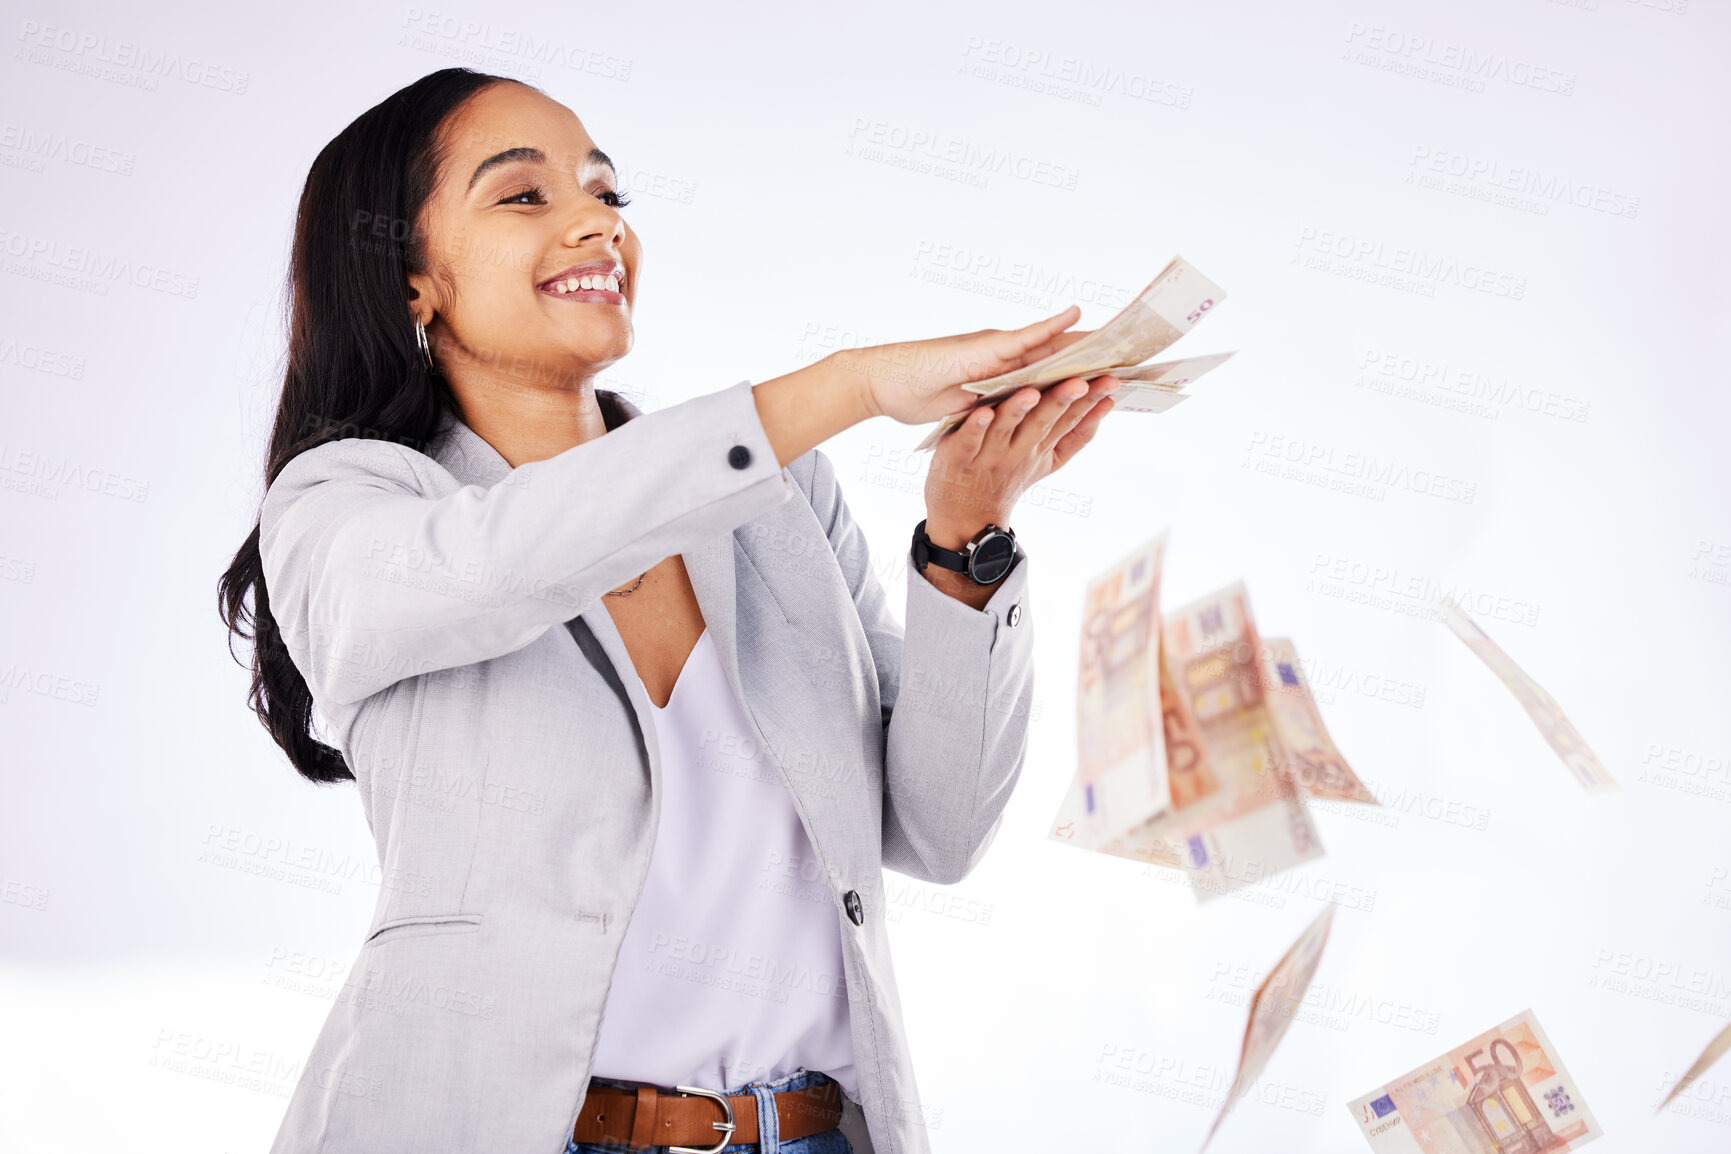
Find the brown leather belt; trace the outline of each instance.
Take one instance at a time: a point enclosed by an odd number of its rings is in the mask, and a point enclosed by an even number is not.
[[[681,1086],[680,1093],[669,1093],[648,1084],[629,1089],[591,1082],[574,1127],[573,1138],[575,1142],[617,1145],[640,1151],[658,1145],[717,1151],[726,1145],[761,1141],[756,1095],[749,1093],[724,1097],[716,1092]],[[843,1115],[840,1086],[832,1080],[802,1089],[774,1093],[779,1141],[789,1141],[838,1127]],[[731,1120],[732,1131],[723,1128]]]

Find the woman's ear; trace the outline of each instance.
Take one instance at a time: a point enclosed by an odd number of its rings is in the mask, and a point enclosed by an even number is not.
[[[411,313],[415,322],[424,326],[431,324],[437,312],[437,291],[431,276],[425,273],[409,274],[407,281],[407,297]]]

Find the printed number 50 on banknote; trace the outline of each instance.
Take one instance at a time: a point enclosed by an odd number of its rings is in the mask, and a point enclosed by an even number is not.
[[[1372,1149],[1380,1154],[1564,1154],[1580,1147],[1603,1133],[1547,1036],[1529,1010],[1348,1105]]]

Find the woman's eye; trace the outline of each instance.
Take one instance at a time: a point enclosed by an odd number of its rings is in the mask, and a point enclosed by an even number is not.
[[[515,193],[505,198],[499,204],[541,204],[545,203],[542,191],[536,187],[531,187],[521,192]],[[533,198],[526,201],[521,198]]]
[[[631,203],[629,196],[624,193],[609,189],[605,189],[596,194],[604,202],[615,208],[622,208]]]

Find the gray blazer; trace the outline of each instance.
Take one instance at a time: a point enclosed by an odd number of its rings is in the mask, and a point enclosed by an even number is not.
[[[981,611],[939,592],[915,569],[908,549],[904,639],[827,457],[818,449],[778,466],[746,382],[649,413],[599,390],[610,433],[515,471],[467,425],[449,418],[426,453],[380,439],[342,439],[300,454],[274,480],[262,505],[260,542],[268,601],[294,663],[306,678],[326,734],[352,769],[385,877],[370,931],[303,1069],[272,1154],[559,1154],[574,1127],[622,934],[646,878],[662,781],[650,702],[601,596],[665,557],[680,553],[730,683],[791,794],[827,882],[841,936],[861,1101],[847,1105],[856,1148],[894,1154],[929,1150],[887,939],[883,868],[942,885],[964,878],[989,846],[1024,760],[1034,668],[1028,561],[1024,551]]]

